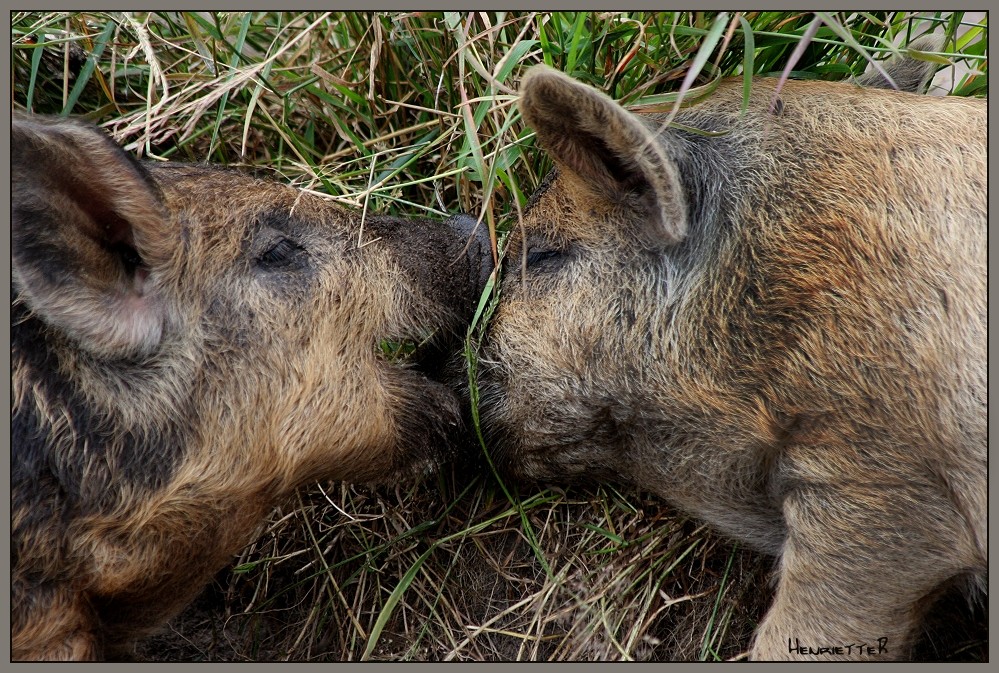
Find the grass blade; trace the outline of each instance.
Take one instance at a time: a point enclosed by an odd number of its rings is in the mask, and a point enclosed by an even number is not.
[[[62,111],[63,116],[69,115],[90,79],[99,60],[116,26],[115,22],[108,20],[95,42],[93,51],[89,54],[68,96]]]

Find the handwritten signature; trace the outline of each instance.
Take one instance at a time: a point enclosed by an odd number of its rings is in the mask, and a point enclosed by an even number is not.
[[[854,643],[842,645],[813,647],[809,645],[802,645],[797,638],[788,640],[789,653],[804,655],[845,655],[850,656],[855,654],[859,657],[867,655],[872,656],[887,653],[887,644],[888,638],[882,637],[877,639],[875,646],[868,643]]]

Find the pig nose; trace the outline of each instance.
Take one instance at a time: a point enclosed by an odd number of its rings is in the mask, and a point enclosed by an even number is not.
[[[447,222],[452,228],[468,237],[472,235],[473,231],[478,235],[480,231],[485,229],[484,225],[479,225],[478,220],[468,213],[457,213],[448,218]]]
[[[459,236],[466,244],[466,253],[477,292],[476,295],[480,295],[484,288],[493,269],[493,258],[491,244],[487,226],[485,223],[478,222],[476,218],[466,213],[459,213],[448,218],[447,223]]]

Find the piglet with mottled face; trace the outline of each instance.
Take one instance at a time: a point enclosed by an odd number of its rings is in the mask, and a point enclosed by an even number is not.
[[[301,485],[317,479],[376,481],[421,474],[446,454],[462,424],[456,394],[420,369],[464,334],[492,263],[488,242],[463,215],[443,223],[360,216],[321,198],[220,168],[139,164],[89,124],[20,116],[12,124],[12,659],[88,659],[113,656],[176,612],[244,545],[273,506]],[[422,344],[407,362],[393,362],[380,355],[385,340]]]
[[[742,81],[724,82],[708,101],[678,113],[679,128],[664,128],[662,116],[635,116],[600,92],[545,67],[535,67],[522,82],[520,110],[557,166],[512,231],[497,309],[480,359],[482,418],[501,464],[515,475],[548,482],[583,477],[630,483],[658,494],[730,536],[779,558],[776,601],[758,628],[752,653],[754,659],[907,658],[919,622],[939,587],[961,579],[982,587],[987,567],[987,476],[986,103],[979,100],[934,98],[884,90],[885,82],[866,77],[866,85],[788,81],[775,100],[774,80],[755,80],[749,108],[742,114]],[[892,71],[901,84],[916,85],[926,80],[925,68],[904,60]],[[835,647],[882,639],[888,644],[860,654]]]

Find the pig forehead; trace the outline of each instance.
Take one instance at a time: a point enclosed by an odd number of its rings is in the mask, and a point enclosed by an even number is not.
[[[551,180],[547,179],[531,198],[523,216],[523,228],[515,221],[512,227],[512,242],[518,242],[525,234],[527,239],[542,238],[596,245],[611,242],[625,242],[624,211],[615,209],[606,202],[574,187],[573,183],[555,174]]]
[[[348,210],[334,202],[275,181],[256,178],[235,170],[184,166],[164,168],[153,172],[171,213],[189,223],[211,228],[244,229],[270,220],[282,214],[302,222],[313,222],[318,225],[350,227],[353,221]]]
[[[264,204],[290,204],[294,202],[296,194],[295,190],[287,186],[264,180],[257,179],[234,170],[216,169],[177,169],[171,168],[152,173],[170,207],[209,211],[223,209],[233,211],[258,209]]]

